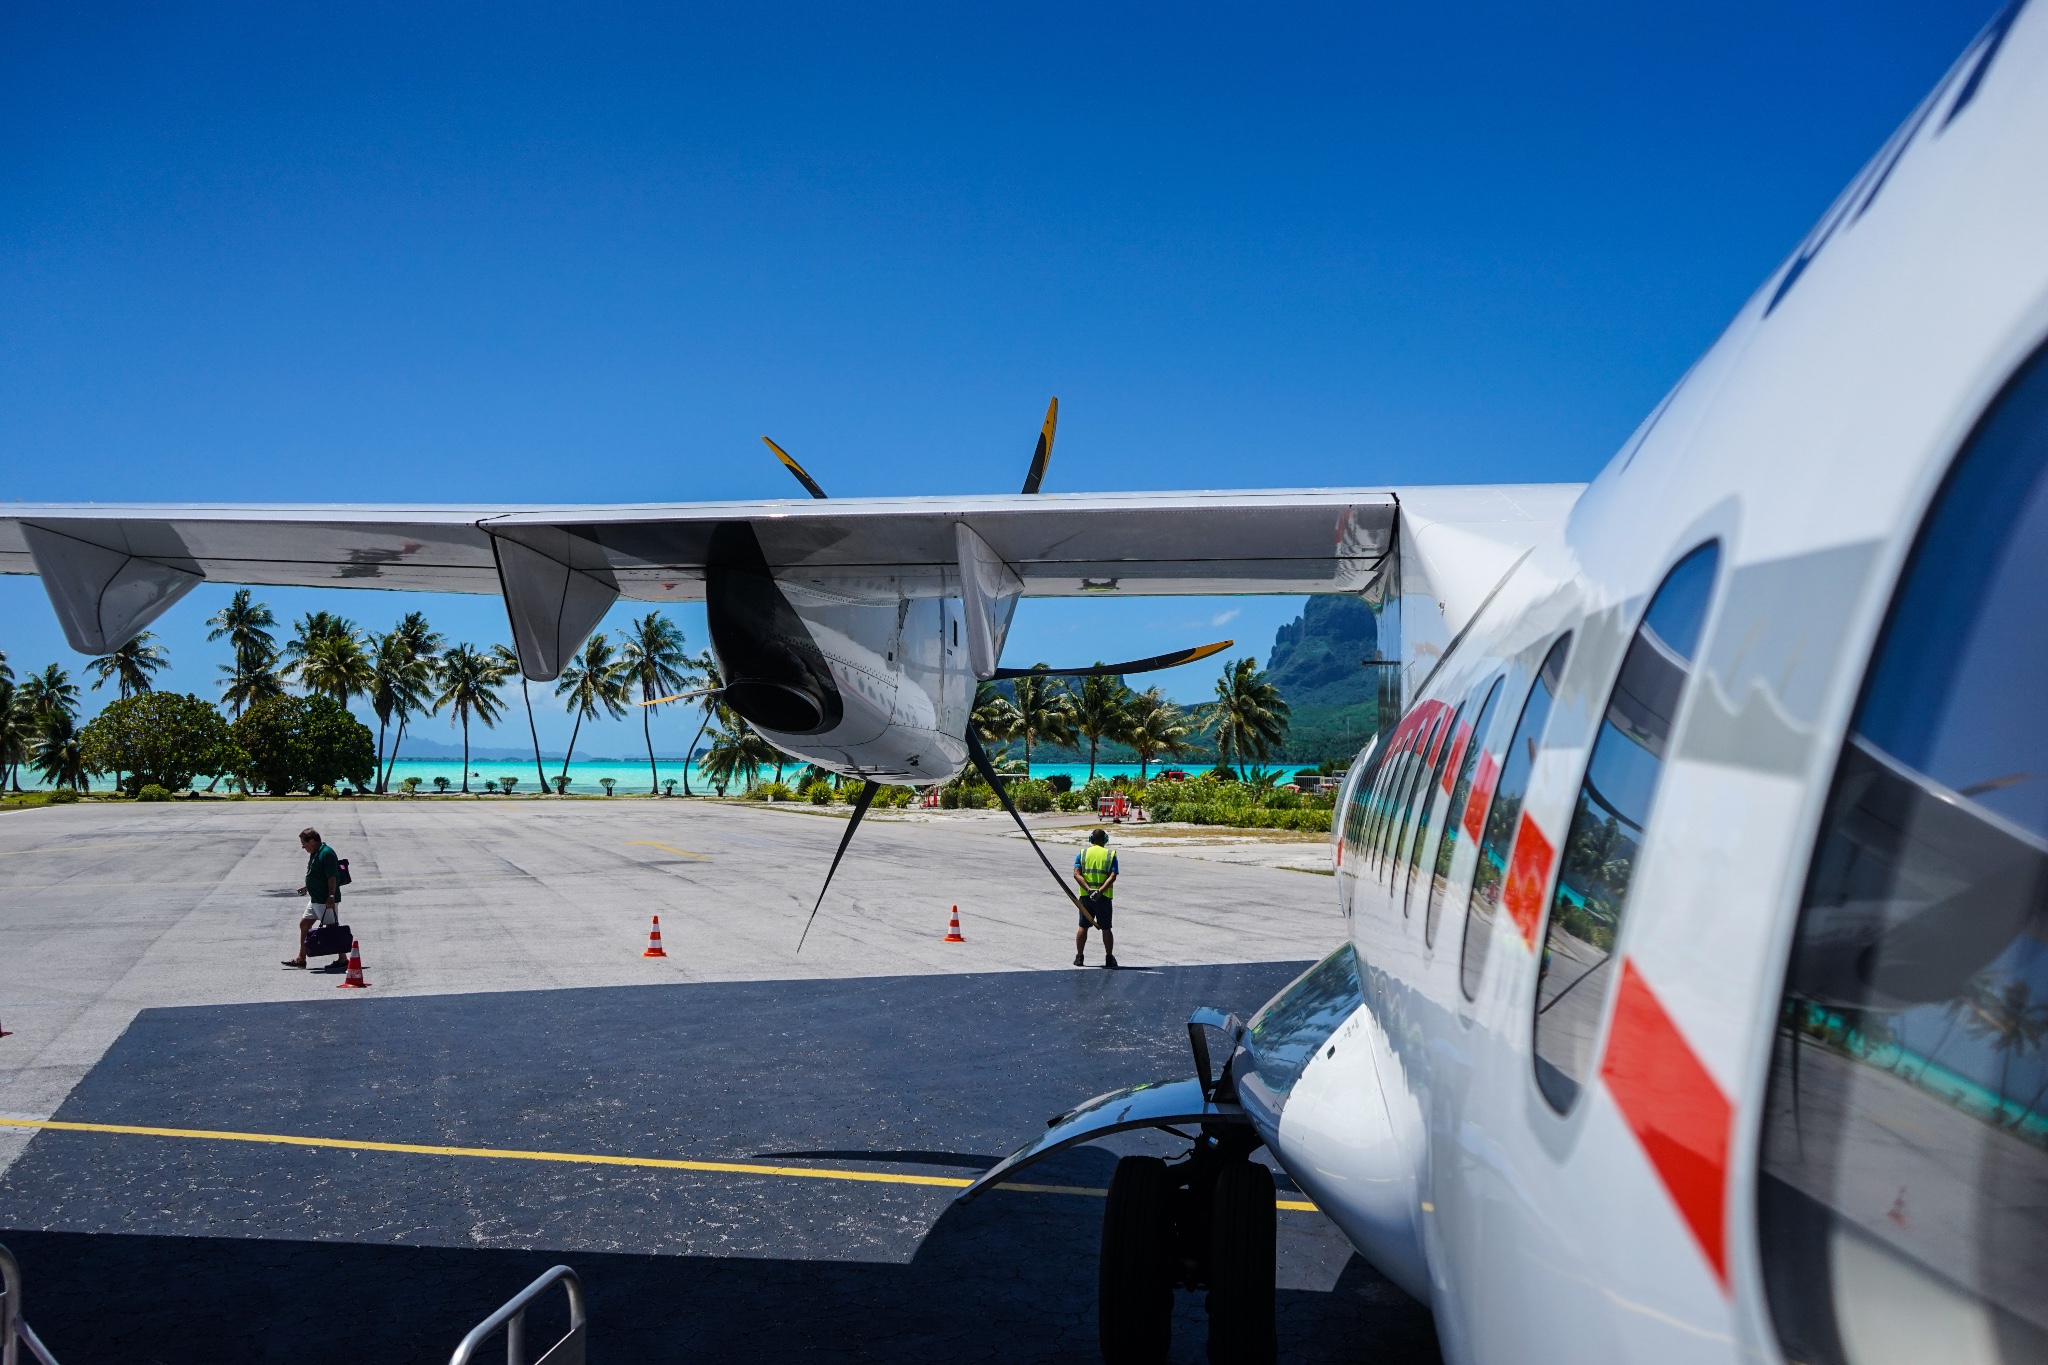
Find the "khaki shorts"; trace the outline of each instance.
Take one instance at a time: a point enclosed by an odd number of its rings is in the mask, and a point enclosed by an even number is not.
[[[323,904],[309,902],[302,912],[302,920],[310,920],[324,926],[333,926],[339,924],[339,908],[330,908]]]

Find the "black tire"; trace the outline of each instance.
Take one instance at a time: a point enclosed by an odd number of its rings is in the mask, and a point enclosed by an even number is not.
[[[1105,1365],[1163,1365],[1170,1347],[1174,1281],[1172,1203],[1175,1183],[1162,1159],[1129,1155],[1118,1162],[1108,1188],[1099,1261],[1098,1321],[1100,1349]]]
[[[1207,1306],[1209,1319],[1207,1355],[1210,1365],[1273,1365],[1277,1355],[1275,1316],[1276,1272],[1276,1210],[1273,1177],[1268,1167],[1247,1161],[1231,1161],[1218,1174],[1213,1197]]]

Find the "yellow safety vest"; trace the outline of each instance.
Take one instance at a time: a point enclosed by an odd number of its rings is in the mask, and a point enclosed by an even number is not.
[[[1080,873],[1082,881],[1092,890],[1113,898],[1114,892],[1113,885],[1104,891],[1104,885],[1109,881],[1113,856],[1108,846],[1090,843],[1083,851]]]

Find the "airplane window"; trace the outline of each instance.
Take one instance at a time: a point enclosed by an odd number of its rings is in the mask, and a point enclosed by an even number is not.
[[[1376,858],[1381,838],[1391,817],[1392,795],[1406,772],[1407,755],[1415,740],[1420,727],[1412,716],[1397,732],[1394,749],[1382,773],[1374,801],[1372,822],[1368,831],[1368,851]]]
[[[1405,853],[1405,884],[1402,891],[1402,910],[1404,919],[1408,914],[1408,898],[1412,896],[1415,871],[1425,839],[1437,812],[1441,808],[1445,785],[1445,770],[1465,738],[1458,725],[1465,711],[1462,703],[1452,714],[1438,738],[1434,760],[1430,765],[1423,785],[1420,812]]]
[[[1246,1043],[1260,1081],[1277,1096],[1285,1096],[1319,1046],[1364,1002],[1354,949],[1347,943],[1321,961],[1253,1016],[1248,1026]]]
[[[1426,945],[1433,946],[1439,914],[1448,883],[1453,859],[1461,828],[1467,828],[1473,838],[1478,834],[1478,819],[1467,808],[1475,788],[1475,769],[1480,762],[1484,741],[1501,689],[1501,680],[1497,678],[1487,687],[1484,702],[1473,725],[1470,739],[1460,760],[1455,784],[1450,795],[1443,829],[1439,836],[1426,911],[1424,936]],[[1482,801],[1486,784],[1482,782],[1478,785]]]
[[[1614,982],[1613,957],[1639,846],[1663,763],[1666,746],[1707,612],[1718,565],[1718,544],[1698,546],[1669,571],[1650,604],[1627,651],[1594,744],[1566,838],[1542,954],[1534,1023],[1534,1062],[1539,1088],[1556,1111],[1568,1110],[1590,1072],[1605,1005]]]
[[[1443,715],[1440,711],[1433,724],[1427,728],[1408,760],[1408,771],[1398,806],[1400,816],[1389,823],[1392,835],[1384,856],[1384,864],[1390,889],[1397,874],[1401,853],[1420,792],[1426,779],[1429,761],[1443,729]]]
[[[1763,1120],[1758,1215],[1766,1288],[1786,1356],[1818,1365],[1887,1365],[1894,1361],[2008,1362],[2048,1360],[2048,708],[2048,629],[2048,351],[2027,364],[1983,420],[1946,478],[1899,586],[1834,776],[1792,946]]]
[[[1567,632],[1552,646],[1536,676],[1508,745],[1500,759],[1501,771],[1494,787],[1479,846],[1462,945],[1462,987],[1467,998],[1475,998],[1490,946],[1493,922],[1529,776],[1568,653],[1571,636]]]
[[[1354,858],[1362,846],[1371,793],[1386,757],[1387,747],[1383,742],[1375,746],[1358,781],[1354,784],[1345,818],[1345,842],[1349,847]]]

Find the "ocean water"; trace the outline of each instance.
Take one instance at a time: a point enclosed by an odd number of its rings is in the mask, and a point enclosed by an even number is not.
[[[603,794],[602,778],[614,778],[616,795],[648,794],[653,776],[646,760],[636,762],[576,761],[568,764],[569,792],[577,794]],[[514,793],[539,791],[540,785],[532,759],[522,762],[505,760],[471,761],[470,789],[474,792],[486,784],[508,776],[518,780]],[[460,759],[401,759],[394,766],[391,779],[394,786],[409,776],[420,777],[422,790],[432,792],[434,777],[447,777],[452,791],[461,788],[462,766]],[[1065,773],[1079,786],[1087,778],[1088,764],[1033,763],[1031,773],[1037,779]],[[684,764],[679,760],[657,762],[660,780],[675,779],[677,794],[681,795]],[[1098,776],[1138,775],[1138,764],[1096,764]],[[708,793],[713,789],[694,765],[689,775],[693,790]],[[559,760],[542,764],[551,783],[564,769]],[[784,772],[784,781],[793,781],[805,765],[792,763]],[[774,768],[763,769],[763,780],[774,778]],[[1155,775],[1162,769],[1156,763],[1149,770]]]

